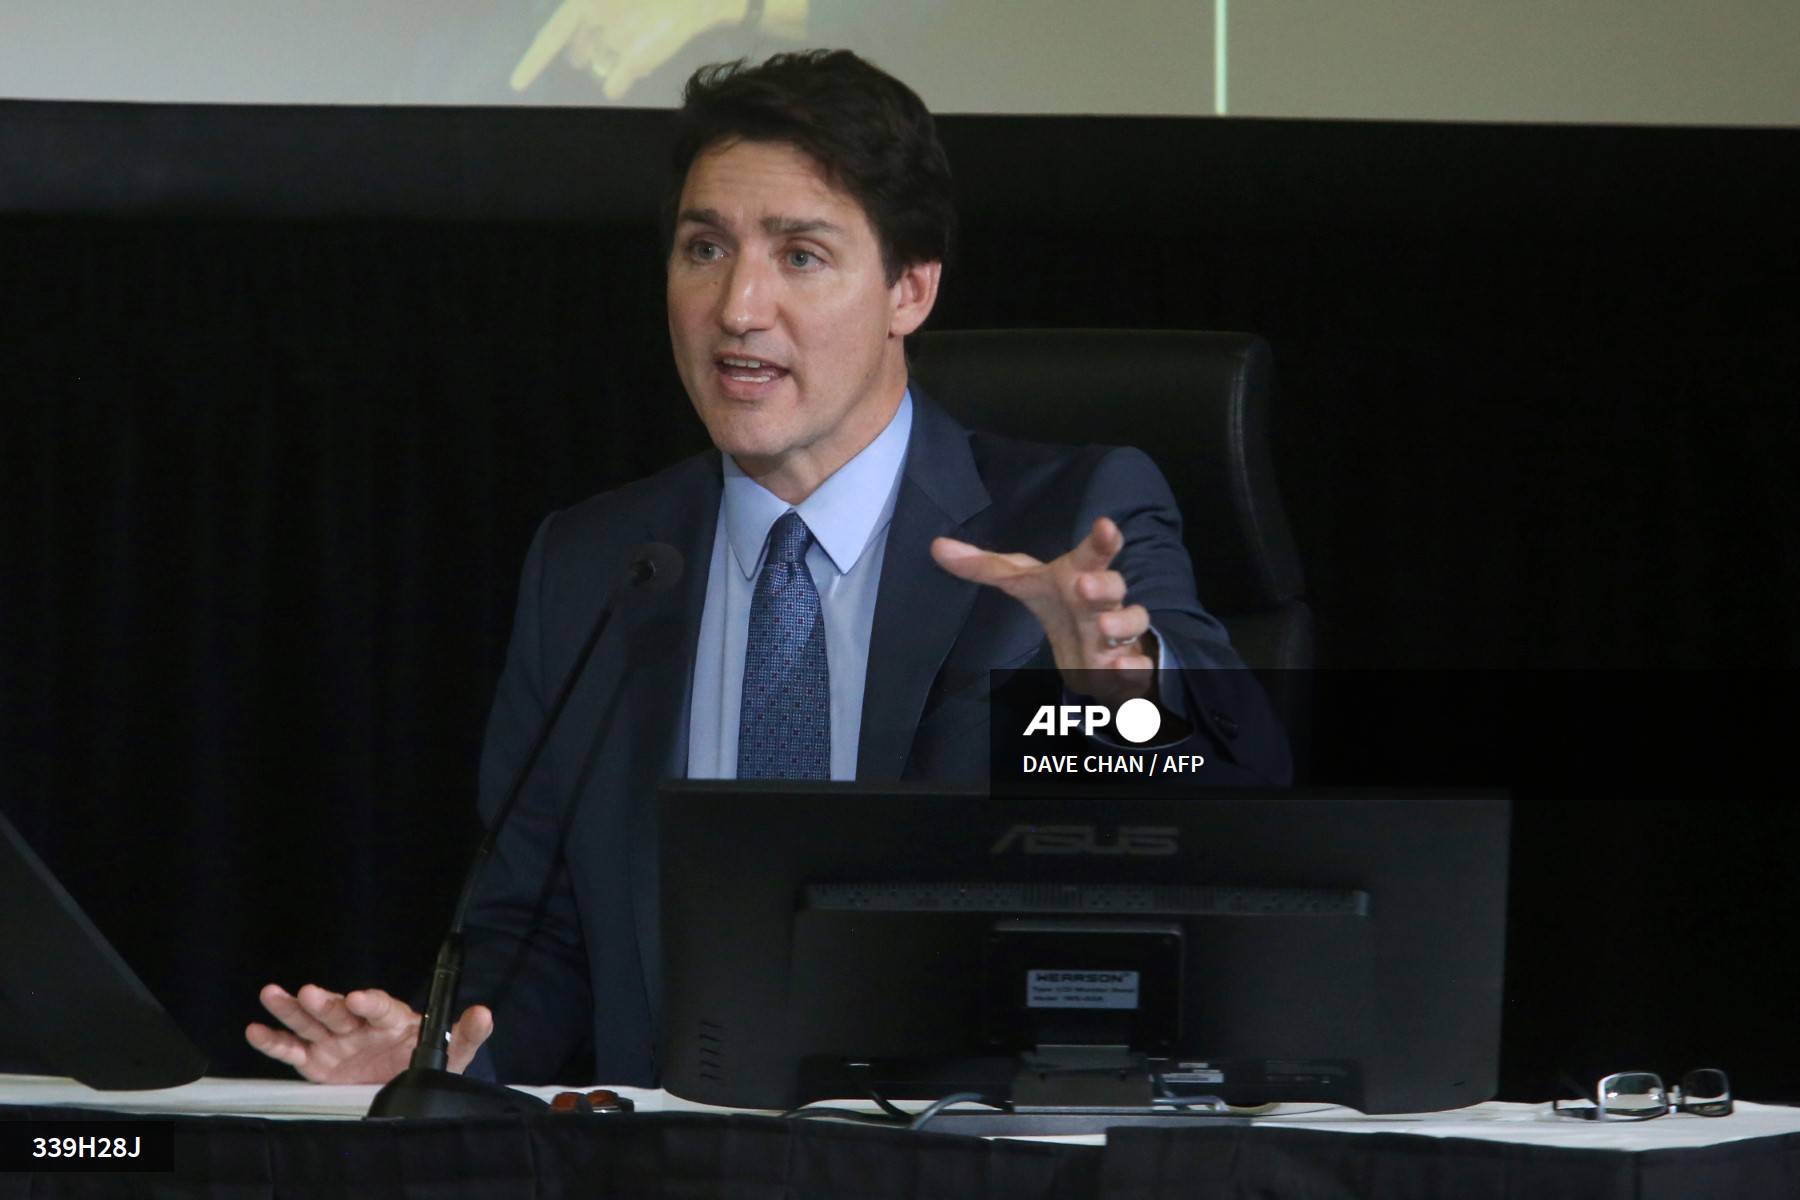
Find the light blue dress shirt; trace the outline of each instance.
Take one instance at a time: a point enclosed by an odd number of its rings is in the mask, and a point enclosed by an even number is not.
[[[830,776],[834,781],[855,779],[869,645],[888,532],[897,499],[912,422],[912,400],[908,390],[888,427],[796,507],[815,539],[805,559],[820,598],[830,682]],[[689,715],[687,773],[690,778],[735,778],[749,612],[770,528],[791,506],[750,478],[726,455],[723,462],[723,491],[696,651]]]

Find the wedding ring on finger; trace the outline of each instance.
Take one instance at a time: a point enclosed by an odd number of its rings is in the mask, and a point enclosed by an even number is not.
[[[1104,643],[1107,649],[1116,649],[1135,644],[1140,638],[1135,635],[1130,637],[1118,638],[1109,636],[1104,639]]]

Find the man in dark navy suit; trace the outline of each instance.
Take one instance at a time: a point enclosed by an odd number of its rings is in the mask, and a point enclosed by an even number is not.
[[[652,1084],[659,993],[654,789],[663,777],[984,780],[990,670],[1053,665],[1082,692],[1115,702],[1152,691],[1185,715],[1219,782],[1282,782],[1287,749],[1256,685],[1198,601],[1174,503],[1156,467],[1137,450],[1040,446],[968,432],[909,381],[903,342],[932,311],[953,222],[948,164],[922,101],[899,81],[845,51],[777,56],[761,66],[707,68],[693,78],[677,123],[676,190],[668,208],[667,308],[677,371],[717,450],[547,518],[527,554],[512,641],[487,732],[480,792],[490,821],[598,609],[638,545],[662,541],[680,551],[687,568],[676,593],[619,606],[481,879],[469,921],[463,995],[475,999],[452,1031],[451,1066],[462,1070],[498,1026],[478,1067],[511,1082],[581,1077]],[[399,999],[373,988],[341,995],[310,985],[291,995],[271,983],[261,999],[286,1030],[252,1024],[248,1040],[313,1080],[382,1082],[406,1065],[419,1017]]]

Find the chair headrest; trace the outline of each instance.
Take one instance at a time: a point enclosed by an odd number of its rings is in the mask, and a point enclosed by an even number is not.
[[[1272,370],[1268,345],[1254,335],[1220,332],[1105,330],[931,331],[908,339],[912,368],[932,398],[970,428],[1041,442],[1135,446],[1149,454],[1164,473],[1182,509],[1184,532],[1203,602],[1220,614],[1266,609],[1298,598],[1304,591],[1303,573],[1276,485],[1267,439]]]

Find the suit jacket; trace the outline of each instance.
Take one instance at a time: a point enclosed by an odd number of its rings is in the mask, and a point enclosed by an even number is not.
[[[686,567],[672,594],[622,598],[477,885],[469,915],[462,1000],[495,1006],[492,1070],[509,1082],[546,1082],[570,1072],[615,1083],[653,1084],[659,973],[656,789],[662,778],[685,773],[688,691],[722,488],[720,457],[712,451],[546,518],[527,553],[509,653],[489,721],[481,774],[482,817],[493,818],[603,600],[643,542],[664,542],[681,551]],[[1071,549],[1102,513],[1119,522],[1126,542],[1114,565],[1127,579],[1130,602],[1144,604],[1174,659],[1186,667],[1241,667],[1220,625],[1199,604],[1173,498],[1151,460],[1135,449],[1049,447],[968,432],[914,388],[915,416],[876,600],[858,755],[858,780],[925,779],[985,783],[988,769],[989,671],[1052,664],[1043,631],[1025,608],[1004,594],[956,579],[930,561],[928,545],[939,534],[1048,560]],[[1217,782],[1282,783],[1288,774],[1286,742],[1249,671],[1186,671],[1188,710]],[[594,1074],[575,1056],[591,1046]]]

